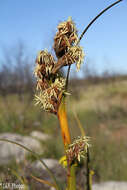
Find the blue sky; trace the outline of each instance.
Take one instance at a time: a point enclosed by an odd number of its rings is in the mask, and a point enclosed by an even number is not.
[[[42,49],[46,48],[51,50],[53,43],[53,37],[56,31],[57,24],[61,21],[66,20],[68,16],[72,16],[72,18],[75,22],[79,32],[79,36],[85,27],[91,20],[94,17],[103,9],[110,4],[114,2],[114,0],[60,0],[18,0],[0,0],[0,60],[2,57],[2,50],[4,46],[10,48],[16,45],[19,41],[23,41],[23,42],[27,47],[32,56],[36,56],[37,52]],[[115,72],[127,72],[127,0],[123,0],[123,1],[111,9],[107,11],[104,15],[99,18],[88,31],[84,37],[81,42],[81,46],[83,46],[86,55],[86,59],[90,59],[94,67],[100,72],[107,70],[111,70]]]

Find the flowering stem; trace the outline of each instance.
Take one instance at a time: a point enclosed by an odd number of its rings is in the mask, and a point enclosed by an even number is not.
[[[58,117],[61,129],[62,136],[65,149],[66,151],[67,146],[71,143],[71,139],[68,125],[66,110],[65,99],[65,97],[63,97],[61,103],[60,103],[57,115]]]
[[[68,186],[67,190],[76,190],[76,177],[75,172],[76,174],[76,167],[74,163],[71,167],[70,165],[70,175],[68,179]]]
[[[77,41],[76,45],[78,45],[81,40],[82,39],[84,35],[93,23],[103,14],[108,10],[114,6],[124,0],[119,0],[110,5],[99,13],[94,19],[91,19],[93,20],[89,23],[80,36],[78,41]],[[71,65],[68,67],[68,76],[67,76],[69,80],[69,76]],[[66,80],[66,88],[68,85],[68,80]]]
[[[65,150],[65,153],[67,149],[69,144],[71,143],[71,138],[69,130],[67,117],[66,110],[65,97],[63,97],[59,107],[57,115],[59,120],[61,131],[62,136]],[[68,167],[67,176],[67,190],[76,190],[76,179],[75,174],[76,168],[74,164],[70,166],[68,162],[68,157],[67,160],[67,169]],[[66,156],[67,158],[67,155]]]
[[[112,7],[117,4],[121,2],[122,1],[124,0],[119,0],[110,5],[99,13],[94,19],[90,22],[82,33],[77,43],[78,44],[84,35],[92,24],[105,12]]]

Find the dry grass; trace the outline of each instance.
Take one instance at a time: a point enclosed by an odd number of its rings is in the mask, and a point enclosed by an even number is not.
[[[115,80],[115,82],[102,83],[96,84],[89,84],[86,88],[82,85],[78,91],[78,99],[76,95],[76,97],[69,96],[70,101],[67,102],[69,113],[68,111],[69,124],[71,128],[72,138],[80,134],[74,116],[73,111],[76,111],[81,122],[84,127],[86,132],[88,136],[91,136],[92,140],[92,146],[91,150],[92,156],[92,166],[95,172],[94,180],[98,181],[99,180],[127,180],[127,173],[125,169],[127,164],[126,138],[127,128],[127,80]],[[59,126],[56,117],[46,113],[42,112],[39,107],[34,107],[34,101],[29,101],[28,97],[25,95],[22,101],[19,99],[17,95],[10,95],[6,97],[0,97],[0,132],[13,132],[25,134],[29,134],[32,130],[36,130],[41,131],[47,133],[53,134],[54,138],[53,142],[46,143],[47,150],[43,156],[44,157],[57,158],[63,155],[63,151],[62,153],[61,142],[59,145],[60,133]]]
[[[100,109],[102,111],[110,111],[108,110],[112,107],[110,106],[121,106],[125,108],[126,108],[127,102],[127,87],[126,89],[127,84],[127,80],[123,80],[125,81],[119,81],[112,83],[104,84],[90,85],[86,90],[82,87],[79,92],[78,96],[79,96],[78,100],[69,98],[71,103],[70,102],[69,107],[72,107],[72,110],[75,109],[80,112],[84,110],[96,110]]]

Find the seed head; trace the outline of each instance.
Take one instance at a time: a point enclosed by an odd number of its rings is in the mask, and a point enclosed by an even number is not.
[[[54,58],[47,50],[43,50],[39,52],[37,57],[36,60],[36,66],[34,72],[35,75],[37,79],[37,91],[38,91],[37,95],[35,95],[36,104],[40,104],[42,108],[46,111],[56,114],[63,95],[68,94],[69,93],[65,92],[66,80],[65,78],[61,77],[60,72],[59,70],[64,66],[68,66],[74,63],[76,63],[77,67],[77,71],[79,69],[81,64],[83,61],[84,55],[83,51],[81,47],[75,45],[78,40],[77,31],[77,30],[74,23],[70,17],[67,21],[63,22],[60,23],[57,28],[58,28],[58,32],[56,34],[54,38],[54,48],[56,55],[58,59],[56,62]]]
[[[78,71],[80,68],[81,63],[83,63],[84,57],[84,53],[82,47],[78,46],[73,46],[69,48],[68,52],[64,55],[63,60],[65,60],[64,63],[65,61],[65,65],[67,65],[67,66],[72,64],[75,63],[76,63],[77,69]]]
[[[49,76],[51,73],[52,69],[56,63],[56,61],[55,61],[53,56],[49,53],[48,52],[47,50],[43,50],[45,51],[40,51],[38,55],[36,60],[36,64],[37,64],[35,68],[35,72],[34,72],[37,77],[41,78],[45,77],[45,78],[49,77]]]
[[[42,90],[42,91],[48,88],[49,88],[49,84],[48,79],[47,81],[44,77],[43,79],[37,79],[36,89],[38,90]]]
[[[70,16],[67,21],[63,22],[60,23],[57,28],[58,28],[58,32],[57,32],[55,37],[54,40],[54,47],[53,45],[57,58],[63,57],[62,56],[68,51],[68,47],[72,46],[78,39],[77,32],[77,30],[74,23],[71,18]]]
[[[78,139],[76,139],[73,143],[69,145],[68,149],[66,151],[67,157],[70,165],[73,161],[77,161],[80,162],[81,158],[84,158],[87,152],[87,148],[89,147],[88,141],[89,143],[89,138],[85,136],[83,137],[78,137]]]
[[[42,109],[44,109],[44,110],[49,112],[52,113],[56,114],[58,110],[59,104],[60,104],[63,93],[64,93],[65,83],[66,82],[64,78],[60,77],[61,78],[56,78],[54,82],[49,85],[51,86],[45,89],[46,90],[40,91],[41,92],[37,95],[35,95],[36,106],[37,104],[41,105]]]
[[[64,66],[68,66],[72,64],[76,63],[77,71],[80,69],[80,65],[83,63],[84,57],[84,53],[82,47],[78,46],[73,46],[71,47],[70,47],[67,53],[60,58],[59,58],[57,63],[54,67],[52,71],[52,73],[55,73],[59,71],[59,69],[63,67]]]

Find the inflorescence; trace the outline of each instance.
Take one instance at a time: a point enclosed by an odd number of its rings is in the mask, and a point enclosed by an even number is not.
[[[81,158],[84,158],[86,156],[87,150],[88,149],[90,145],[89,144],[89,137],[83,136],[84,137],[79,137],[75,140],[74,141],[71,145],[70,143],[69,146],[67,150],[66,151],[66,155],[68,159],[69,165],[76,161],[80,162]]]
[[[78,40],[77,30],[74,23],[70,17],[68,20],[59,24],[57,28],[58,28],[58,32],[56,34],[54,38],[54,43],[53,47],[57,58],[57,62],[54,58],[47,50],[40,51],[36,59],[36,66],[34,72],[35,75],[37,79],[37,91],[38,91],[37,95],[35,95],[36,104],[40,104],[43,109],[51,113],[57,114],[58,109],[62,98],[62,96],[66,94],[65,88],[66,84],[66,79],[61,75],[60,70],[63,66],[68,66],[76,62],[77,70],[81,69],[80,68],[80,66],[83,61],[84,55],[83,50],[80,46],[75,44],[79,41]]]

